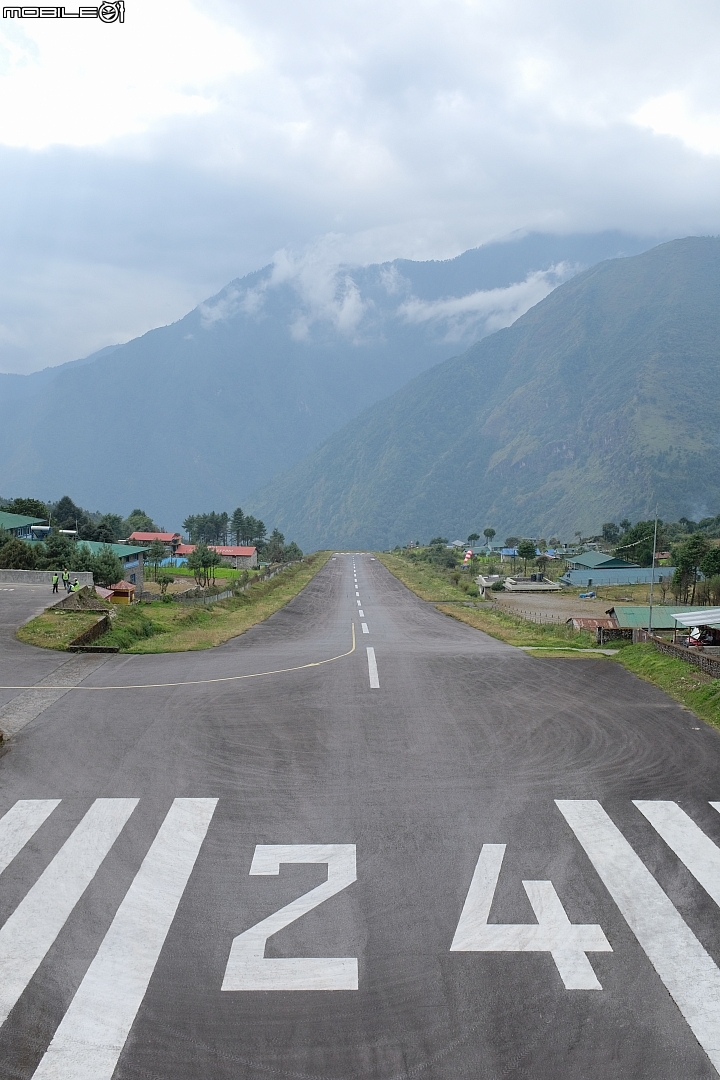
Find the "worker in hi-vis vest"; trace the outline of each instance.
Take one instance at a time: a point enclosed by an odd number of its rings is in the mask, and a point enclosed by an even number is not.
[[[69,572],[67,568],[65,568],[62,573],[62,579],[65,590],[69,592],[71,587],[70,582],[70,576]]]
[[[73,592],[77,592],[79,591],[81,587],[78,579],[77,580],[76,578],[71,587],[71,591]]]
[[[52,576],[52,593],[58,593],[59,589],[58,590],[59,580],[59,575],[57,571],[55,571]]]

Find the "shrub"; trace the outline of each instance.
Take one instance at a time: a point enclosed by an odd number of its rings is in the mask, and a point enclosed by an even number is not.
[[[35,554],[31,546],[14,537],[0,548],[0,567],[7,569],[15,569],[30,570],[36,567]]]

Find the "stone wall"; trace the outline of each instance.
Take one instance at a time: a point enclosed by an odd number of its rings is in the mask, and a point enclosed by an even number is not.
[[[661,652],[697,666],[705,673],[714,678],[720,678],[720,659],[705,655],[700,648],[689,648],[672,643],[653,636],[652,642],[656,649]]]
[[[31,570],[0,569],[0,583],[5,584],[32,585],[47,585],[51,590],[53,571]],[[88,572],[71,572],[71,581],[78,579],[81,586],[88,586],[92,587],[94,583],[92,573]],[[63,588],[61,581],[59,587],[62,594]]]

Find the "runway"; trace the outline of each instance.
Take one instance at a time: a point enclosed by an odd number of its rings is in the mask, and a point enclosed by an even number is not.
[[[606,660],[539,660],[447,617],[409,592],[369,554],[337,554],[288,606],[239,638],[206,652],[111,658],[17,731],[0,766],[0,1077],[45,1080],[356,1080],[472,1080],[521,1077],[536,1080],[705,1080],[720,1070],[720,748],[718,734],[653,687]],[[0,669],[6,686],[24,687],[53,672],[34,649],[16,643]],[[2,703],[24,692],[5,689]]]

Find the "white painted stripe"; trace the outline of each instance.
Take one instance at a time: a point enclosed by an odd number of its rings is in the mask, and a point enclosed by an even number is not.
[[[374,648],[370,647],[367,647],[367,653],[369,674],[370,686],[372,688],[379,688],[379,682],[377,666]]]
[[[106,856],[137,804],[138,799],[97,799],[55,857],[0,930],[0,1023],[4,1022],[37,969]]]
[[[720,1069],[720,971],[627,841],[597,801],[572,801],[556,800],[557,804],[665,986],[716,1069]]]
[[[369,630],[367,624],[368,623],[362,622],[361,625],[362,633],[365,634],[369,634]]]
[[[5,869],[61,801],[60,800],[20,800],[0,819],[0,873]]]
[[[358,598],[357,603],[358,607],[360,607],[361,603],[361,602]]]
[[[34,1076],[34,1080],[110,1080],[148,985],[217,804],[217,799],[176,799],[162,824],[103,941]]]
[[[716,903],[720,906],[720,850],[695,823],[676,803],[668,801],[638,801],[633,802],[653,826],[665,842],[669,846]]]
[[[364,618],[364,611],[361,609],[359,609],[358,613],[361,618]]]

